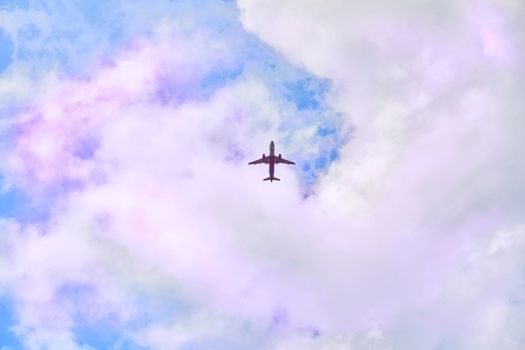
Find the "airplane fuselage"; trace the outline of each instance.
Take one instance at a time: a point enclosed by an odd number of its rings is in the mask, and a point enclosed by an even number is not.
[[[275,153],[275,145],[273,141],[271,141],[270,144],[269,149],[270,153],[269,158],[269,174],[272,179],[274,176],[275,158],[274,151]]]

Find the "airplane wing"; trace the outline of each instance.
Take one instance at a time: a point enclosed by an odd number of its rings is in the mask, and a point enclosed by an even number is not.
[[[255,164],[259,164],[263,163],[267,164],[268,162],[268,157],[264,157],[266,158],[260,158],[260,159],[247,163],[250,165]]]
[[[281,157],[276,157],[278,158],[274,158],[276,159],[276,163],[291,164],[296,164],[292,161],[290,161],[285,159]]]

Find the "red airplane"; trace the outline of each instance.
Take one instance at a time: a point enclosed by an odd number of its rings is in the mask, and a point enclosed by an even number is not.
[[[279,181],[281,180],[278,178],[274,177],[274,165],[279,163],[288,164],[296,164],[293,162],[285,159],[281,157],[281,153],[276,157],[274,153],[275,146],[272,140],[269,147],[271,153],[267,156],[264,154],[262,154],[262,158],[248,163],[249,165],[256,164],[260,164],[262,163],[269,164],[269,172],[270,176],[262,180],[265,181],[270,180],[272,183],[274,180]]]

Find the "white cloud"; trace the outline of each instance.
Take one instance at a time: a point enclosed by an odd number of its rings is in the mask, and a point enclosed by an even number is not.
[[[367,327],[376,323],[382,328],[396,330],[385,334],[396,348],[426,348],[438,346],[442,342],[453,347],[480,348],[508,338],[505,347],[518,349],[524,341],[504,325],[515,322],[520,305],[508,306],[509,293],[523,296],[524,289],[511,287],[520,273],[501,275],[498,284],[514,291],[502,290],[490,282],[488,265],[475,271],[464,270],[460,277],[468,279],[475,273],[486,286],[473,289],[470,296],[455,296],[455,301],[441,299],[442,292],[455,285],[449,280],[454,271],[467,264],[469,254],[483,248],[482,237],[497,237],[499,230],[521,223],[523,201],[511,199],[510,194],[523,186],[523,182],[509,171],[509,166],[522,175],[524,167],[521,155],[524,146],[515,132],[522,124],[515,118],[524,108],[516,94],[524,82],[518,78],[523,70],[518,61],[523,32],[517,30],[524,8],[517,2],[445,2],[439,3],[403,1],[392,5],[381,1],[358,2],[274,1],[239,0],[241,19],[246,28],[309,71],[334,82],[334,88],[327,97],[333,107],[345,115],[344,125],[352,130],[352,138],[341,152],[341,156],[316,187],[320,207],[347,217],[347,225],[331,234],[341,251],[352,244],[360,247],[346,252],[340,263],[325,265],[325,279],[316,279],[317,285],[338,286],[341,295],[333,294],[331,299],[342,311],[346,305],[361,326]],[[490,260],[492,268],[513,270],[523,262],[513,253],[509,252],[508,266],[499,260]],[[439,321],[441,312],[447,313],[445,319],[465,319],[449,326]],[[468,309],[455,314],[456,302],[468,304]],[[419,333],[413,342],[396,336],[402,332],[407,338]],[[476,338],[483,328],[489,338]],[[359,304],[362,308],[342,299],[343,295]],[[348,318],[342,318],[337,325],[348,324]],[[413,322],[420,317],[425,318],[419,325]],[[319,256],[322,265],[330,260]],[[484,288],[494,294],[489,299]],[[524,251],[520,244],[514,252]],[[484,319],[483,326],[476,317]]]
[[[74,347],[74,313],[96,320],[115,313],[123,324],[144,316],[148,308],[136,298],[154,298],[169,306],[183,302],[197,309],[124,332],[138,343],[155,349],[176,348],[201,336],[234,337],[242,332],[236,320],[247,320],[258,336],[268,328],[268,347],[278,349],[417,349],[443,346],[489,349],[502,342],[507,349],[518,349],[524,342],[515,325],[520,324],[524,289],[515,279],[523,262],[522,203],[509,193],[523,181],[507,171],[506,163],[522,149],[514,127],[521,105],[512,99],[520,95],[506,79],[505,70],[520,71],[512,57],[516,39],[508,29],[513,18],[502,9],[496,32],[488,36],[505,35],[505,40],[485,44],[477,21],[472,21],[469,5],[458,1],[431,6],[407,1],[385,9],[379,2],[364,3],[300,1],[261,2],[240,0],[243,24],[296,63],[335,83],[325,98],[344,118],[342,134],[352,128],[352,137],[338,160],[316,186],[316,194],[302,201],[300,185],[291,168],[279,168],[283,182],[269,185],[259,180],[267,170],[246,166],[247,159],[265,152],[269,138],[291,139],[290,149],[301,149],[315,131],[309,126],[284,131],[279,127],[294,109],[275,98],[265,81],[251,70],[204,98],[193,84],[214,66],[229,65],[237,51],[229,52],[229,44],[202,34],[185,38],[165,22],[146,40],[139,40],[87,80],[54,78],[46,83],[49,90],[36,95],[32,107],[4,126],[17,128],[16,145],[3,155],[2,167],[8,181],[38,195],[64,185],[46,224],[26,227],[5,223],[6,230],[17,232],[2,236],[0,259],[13,268],[0,270],[0,283],[17,297],[18,331],[34,349],[44,344],[65,348]],[[89,289],[79,305],[62,295],[68,287]]]

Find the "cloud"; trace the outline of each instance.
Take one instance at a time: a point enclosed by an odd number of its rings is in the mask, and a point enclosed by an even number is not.
[[[468,295],[454,296],[470,307],[468,312],[457,311],[456,304],[441,295],[458,283],[450,279],[458,268],[467,265],[468,256],[483,249],[482,237],[495,237],[510,227],[519,227],[524,205],[508,196],[524,184],[509,171],[509,167],[522,174],[524,169],[520,154],[523,146],[515,132],[521,125],[515,116],[523,111],[523,104],[515,97],[523,82],[518,78],[523,70],[518,61],[524,33],[516,28],[524,9],[517,3],[484,2],[476,5],[466,2],[425,3],[403,2],[390,5],[377,1],[362,3],[299,1],[267,2],[240,0],[241,19],[246,28],[308,71],[332,81],[335,88],[327,98],[331,107],[345,115],[343,126],[352,131],[352,138],[340,152],[340,157],[315,187],[320,205],[345,216],[350,224],[340,231],[340,241],[368,247],[362,258],[352,259],[349,253],[339,267],[360,264],[364,272],[358,277],[329,269],[343,294],[361,304],[361,309],[336,297],[338,307],[349,304],[366,328],[379,323],[392,347],[413,348],[447,346],[462,348],[490,348],[493,340],[509,339],[506,348],[519,348],[522,341],[516,332],[501,325],[516,322],[518,305],[508,306],[511,293],[523,294],[521,287],[514,286],[514,275],[501,276],[499,283],[513,289],[503,291],[489,283]],[[434,323],[440,310],[451,311],[441,319],[460,319],[466,323],[449,326]],[[492,339],[477,339],[478,330],[485,328],[483,318],[490,318]],[[477,306],[490,302],[483,288],[491,290],[497,306],[488,310],[468,303],[473,299]],[[464,270],[461,278],[469,279],[472,272],[484,280],[490,273],[484,267],[475,272]],[[488,258],[490,269],[499,269],[502,261]],[[520,259],[509,252],[513,266],[520,266]],[[465,319],[469,313],[481,318]],[[374,315],[370,325],[366,315]],[[424,319],[420,328],[414,322]]]
[[[153,14],[174,9],[161,4],[143,17],[134,15],[143,3],[108,9],[141,21],[125,42],[111,43],[111,59],[94,60],[92,55],[65,50],[75,64],[94,63],[81,75],[77,71],[37,68],[44,73],[38,92],[3,120],[2,174],[8,186],[24,191],[48,210],[34,221],[2,220],[0,251],[0,286],[13,300],[17,323],[14,329],[27,348],[49,347],[79,349],[94,346],[78,329],[95,329],[94,323],[107,325],[113,347],[179,348],[348,349],[492,348],[497,344],[516,350],[525,342],[517,326],[522,320],[523,281],[519,279],[523,253],[523,203],[514,197],[522,181],[519,87],[508,72],[521,72],[516,17],[503,5],[473,7],[467,3],[419,4],[406,1],[391,9],[378,2],[351,4],[334,1],[321,6],[315,1],[256,2],[247,0],[238,2],[243,25],[272,47],[260,43],[240,27],[233,4],[217,2],[206,12],[183,1],[179,13],[153,22]],[[259,180],[267,170],[245,165],[266,150],[269,139],[276,139],[278,151],[299,162],[297,168],[281,167],[282,183],[269,185]],[[11,66],[2,80],[19,86],[32,81]],[[106,10],[96,7],[75,12],[88,16]],[[112,41],[106,37],[94,50],[96,56]]]

